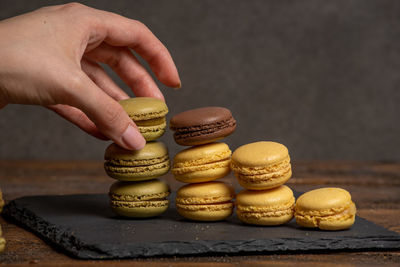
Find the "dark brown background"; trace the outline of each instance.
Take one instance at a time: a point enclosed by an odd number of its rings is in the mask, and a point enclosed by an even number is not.
[[[142,21],[163,41],[173,55],[181,76],[183,87],[179,92],[162,86],[170,110],[170,116],[186,109],[209,105],[218,105],[230,108],[238,122],[238,129],[226,141],[233,149],[242,144],[259,140],[274,140],[286,144],[294,160],[320,159],[400,160],[399,90],[400,44],[400,2],[395,0],[367,1],[363,0],[321,1],[316,0],[296,1],[266,1],[262,0],[242,1],[185,0],[177,1],[112,1],[101,0],[81,2]],[[101,160],[107,143],[96,140],[44,108],[33,106],[10,105],[0,111],[0,159],[90,159]],[[0,5],[0,20],[44,6],[64,2],[56,1],[1,0]],[[162,138],[173,154],[182,148],[172,142],[171,132]],[[120,86],[129,90],[121,81],[117,80]]]

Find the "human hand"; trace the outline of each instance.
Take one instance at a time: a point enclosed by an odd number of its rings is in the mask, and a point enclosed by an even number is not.
[[[30,13],[8,19],[0,22],[0,109],[9,103],[42,105],[52,110],[93,136],[104,139],[111,139],[122,147],[135,150],[143,148],[145,141],[134,123],[127,115],[117,101],[128,98],[127,94],[115,84],[98,62],[107,64],[115,71],[137,96],[145,96],[165,99],[150,75],[139,62],[130,49],[136,52],[147,61],[157,78],[166,85],[177,88],[181,86],[177,70],[168,51],[146,26],[139,22],[109,12],[98,10],[76,3],[64,5],[45,7]]]

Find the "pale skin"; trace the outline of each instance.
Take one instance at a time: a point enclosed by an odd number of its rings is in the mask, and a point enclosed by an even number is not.
[[[110,139],[126,149],[137,150],[143,148],[146,142],[138,131],[136,126],[117,102],[130,97],[122,89],[117,86],[98,63],[104,63],[110,66],[132,90],[135,95],[164,99],[163,95],[150,75],[133,54],[132,50],[145,59],[157,78],[166,86],[177,88],[181,86],[179,75],[170,54],[166,48],[145,25],[138,21],[123,17],[116,14],[91,8],[77,3],[46,7],[23,15],[0,21],[0,109],[9,104],[23,104],[42,105],[55,112],[91,135],[105,140]]]

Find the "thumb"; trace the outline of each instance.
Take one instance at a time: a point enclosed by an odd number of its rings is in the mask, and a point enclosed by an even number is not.
[[[108,95],[95,84],[87,75],[83,73],[76,83],[74,91],[78,92],[70,99],[75,103],[70,103],[80,109],[94,122],[101,133],[109,138],[120,146],[129,150],[140,150],[145,146],[146,142],[133,121],[132,121],[119,103]]]

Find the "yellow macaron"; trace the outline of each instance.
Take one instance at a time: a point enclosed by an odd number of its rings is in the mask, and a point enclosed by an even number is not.
[[[298,198],[295,207],[295,215],[296,221],[300,226],[312,228],[319,228],[325,230],[341,230],[349,228],[354,224],[356,211],[356,207],[352,200],[349,192],[340,188],[320,188],[305,193]]]
[[[210,181],[226,176],[230,171],[230,161],[231,151],[227,144],[219,142],[191,147],[180,152],[174,157],[173,162],[172,172],[177,180],[186,183],[194,183]]]
[[[165,116],[168,112],[168,108],[166,104],[163,100],[158,99],[149,97],[136,97],[119,101],[120,104],[126,112],[130,118],[134,121],[143,137],[148,141],[156,140],[164,134],[166,127],[166,120]]]
[[[176,200],[176,207],[179,214],[187,219],[199,221],[215,221],[222,220],[228,217],[232,214],[234,205],[232,201],[234,197],[234,191],[232,187],[224,183],[214,181],[212,182],[194,184],[189,184],[182,187],[177,191]]]
[[[144,148],[138,151],[127,150],[113,143],[108,146],[105,152],[104,159],[105,159],[104,168],[107,174],[112,178],[123,181],[135,181],[150,180],[154,178],[159,177],[167,173],[170,168],[170,163],[167,146],[163,143],[159,141],[154,141],[150,142],[147,142]]]
[[[157,179],[147,181],[131,182],[126,182],[118,181],[112,184],[109,193],[110,205],[113,212],[121,216],[135,218],[145,218],[157,216],[163,213],[168,209],[169,203],[168,197],[170,193],[170,189],[167,184]]]
[[[238,217],[241,221],[249,224],[262,225],[280,225],[288,222],[293,218],[295,201],[292,190],[288,187],[283,185],[276,188],[265,190],[245,190],[239,193],[236,197],[236,212]]]
[[[244,188],[254,190],[264,190],[280,186],[290,179],[292,174],[289,154],[287,148],[283,145],[279,143],[268,141],[262,141],[244,145],[236,149],[232,155],[231,163],[231,167],[234,172],[239,182]]]

